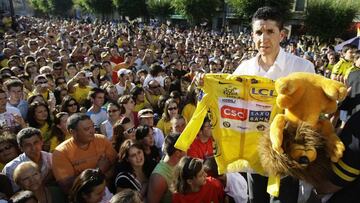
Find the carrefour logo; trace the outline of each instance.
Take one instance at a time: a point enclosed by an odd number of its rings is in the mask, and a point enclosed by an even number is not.
[[[221,107],[221,116],[222,118],[226,118],[236,120],[245,121],[247,119],[248,115],[248,110],[246,109],[234,107],[229,106],[225,105]]]

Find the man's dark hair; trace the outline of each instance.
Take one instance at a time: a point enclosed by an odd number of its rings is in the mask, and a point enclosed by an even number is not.
[[[89,116],[83,113],[76,113],[72,115],[68,118],[67,123],[67,128],[68,130],[72,129],[73,130],[77,128],[79,122],[82,121],[87,120],[91,120]]]
[[[168,156],[172,156],[175,152],[177,150],[174,146],[180,135],[180,133],[171,133],[167,136],[166,137],[164,143],[164,149],[163,149],[166,155],[167,154]]]
[[[23,88],[23,82],[21,80],[17,79],[9,79],[11,80],[7,80],[4,84],[6,88],[8,91],[13,87],[19,87]]]
[[[277,9],[273,7],[270,7],[266,6],[258,9],[254,14],[252,18],[252,24],[257,20],[272,20],[276,22],[280,31],[283,29],[284,23],[284,19],[282,13]]]
[[[163,69],[159,64],[155,63],[150,66],[149,71],[150,75],[154,76],[154,77],[158,75],[159,73],[164,71]]]
[[[62,67],[62,62],[58,61],[54,61],[56,62],[53,62],[52,66],[54,67],[52,68],[58,67]]]
[[[17,142],[20,147],[22,146],[22,144],[23,140],[29,138],[33,136],[37,136],[41,139],[42,139],[41,132],[39,129],[31,127],[27,127],[23,129],[18,132],[16,138],[17,136]]]
[[[107,94],[106,93],[106,91],[102,89],[98,88],[95,87],[94,89],[93,87],[89,93],[89,98],[91,98],[95,99],[96,95],[99,93]]]
[[[347,44],[345,45],[344,45],[341,51],[343,53],[345,53],[349,50],[353,49],[357,49],[357,47],[355,45],[351,44]]]
[[[354,61],[358,60],[359,57],[360,59],[360,50],[358,50],[355,52]]]

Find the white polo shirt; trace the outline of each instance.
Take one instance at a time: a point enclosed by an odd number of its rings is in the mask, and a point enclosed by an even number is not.
[[[279,53],[273,65],[266,71],[262,69],[258,62],[259,60],[260,54],[248,60],[242,62],[237,68],[232,75],[253,75],[265,77],[270,79],[275,80],[281,77],[284,77],[292,73],[297,72],[306,72],[315,73],[314,66],[311,62],[307,60],[286,52],[281,48],[280,49]]]

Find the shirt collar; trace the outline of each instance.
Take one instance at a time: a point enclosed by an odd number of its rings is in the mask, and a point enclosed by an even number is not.
[[[280,48],[279,52],[276,58],[274,64],[270,67],[274,67],[276,66],[282,70],[284,70],[286,66],[286,58],[285,54],[286,54],[284,50],[282,49],[284,48]],[[260,56],[259,52],[256,57],[256,64],[259,69],[261,69],[259,62]]]
[[[278,55],[273,65],[273,66],[277,66],[282,70],[284,70],[286,67],[286,58],[285,54],[286,54],[284,50],[281,47],[278,54]]]

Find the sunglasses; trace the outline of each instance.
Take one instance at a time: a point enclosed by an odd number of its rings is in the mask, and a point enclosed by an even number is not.
[[[172,107],[167,109],[170,111],[179,109],[176,107]]]
[[[161,87],[159,86],[149,86],[150,88],[155,89]]]
[[[70,104],[69,102],[68,107],[74,106],[78,105],[76,103],[72,103]]]
[[[47,81],[39,81],[35,84],[47,84],[49,82]]]
[[[108,110],[108,113],[113,113],[119,111],[118,109],[116,110]]]
[[[3,149],[0,149],[0,153],[2,153],[12,148],[14,146],[10,145],[5,146]]]
[[[130,128],[124,131],[124,133],[130,134],[135,131],[135,127],[131,127],[133,128]]]

